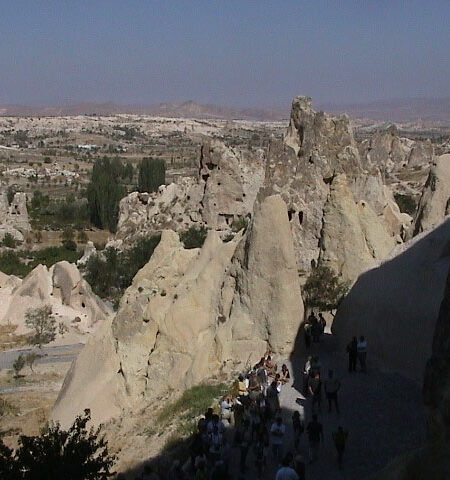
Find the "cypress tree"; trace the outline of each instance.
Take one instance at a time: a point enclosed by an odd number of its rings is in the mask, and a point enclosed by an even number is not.
[[[154,192],[158,190],[159,186],[165,184],[165,163],[163,159],[144,157],[139,165],[138,182],[138,192]]]
[[[99,228],[105,228],[113,232],[116,230],[118,218],[119,202],[126,194],[126,188],[118,183],[117,169],[117,165],[111,163],[108,158],[105,158],[96,160],[92,172],[91,180],[87,188],[87,194],[88,204],[91,222]]]

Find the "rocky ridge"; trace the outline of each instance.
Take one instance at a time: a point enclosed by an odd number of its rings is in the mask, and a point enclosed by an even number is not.
[[[293,100],[290,123],[283,143],[273,138],[268,150],[245,151],[229,147],[218,140],[206,140],[200,152],[198,178],[190,178],[162,187],[155,194],[133,193],[121,201],[118,229],[114,245],[132,242],[140,235],[159,232],[167,228],[180,232],[192,226],[204,226],[221,232],[222,238],[232,235],[234,224],[252,216],[256,198],[279,193],[287,205],[299,272],[305,277],[321,257],[327,257],[322,248],[328,243],[323,239],[326,216],[330,211],[326,206],[332,191],[334,196],[341,194],[348,195],[348,190],[332,188],[333,179],[338,175],[345,174],[347,185],[355,203],[361,206],[348,212],[359,217],[352,219],[353,223],[367,223],[367,211],[372,208],[374,224],[371,228],[372,237],[367,241],[362,230],[358,230],[360,249],[371,256],[364,263],[364,268],[371,268],[387,254],[390,246],[400,243],[412,220],[409,215],[401,213],[391,191],[383,183],[380,165],[361,157],[348,116],[337,118],[313,110],[310,97],[298,97]],[[348,265],[344,270],[352,282],[362,270],[360,266]],[[342,268],[338,268],[337,273],[342,274]],[[363,204],[370,208],[362,209]],[[382,246],[375,245],[378,240]]]
[[[246,233],[240,232],[233,240],[223,243],[216,231],[210,232],[201,250],[184,248],[175,232],[164,231],[160,242],[148,264],[141,269],[122,299],[116,317],[96,332],[78,358],[67,377],[52,416],[66,426],[81,409],[89,407],[96,422],[106,421],[127,409],[135,412],[145,403],[152,403],[168,389],[179,392],[211,377],[219,371],[227,372],[256,362],[269,347],[276,352],[285,353],[292,351],[298,330],[303,318],[303,307],[293,245],[286,206],[278,195],[265,198],[256,208],[254,218]],[[96,384],[94,391],[85,388],[87,382]],[[273,230],[279,232],[277,237],[272,235]]]
[[[69,332],[77,335],[92,332],[97,325],[108,318],[112,312],[108,306],[93,293],[89,285],[82,277],[77,267],[65,261],[54,264],[50,269],[43,265],[38,265],[22,280],[12,275],[0,274],[0,325],[17,325],[16,334],[28,333],[29,330],[24,321],[24,316],[27,310],[47,305],[51,306],[55,318],[66,326]]]

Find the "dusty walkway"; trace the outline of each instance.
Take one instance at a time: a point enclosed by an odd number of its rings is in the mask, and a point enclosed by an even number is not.
[[[326,335],[322,343],[313,345],[310,354],[319,355],[324,374],[330,367],[335,371],[342,384],[339,397],[341,412],[339,416],[334,412],[329,415],[327,401],[323,399],[322,412],[318,420],[323,424],[325,439],[321,448],[319,461],[307,466],[307,480],[363,480],[373,473],[378,471],[393,458],[420,445],[424,435],[425,424],[424,411],[421,401],[421,386],[398,375],[383,373],[370,368],[370,342],[368,360],[369,374],[347,372],[346,355],[336,351],[334,339],[331,335]],[[282,363],[288,363],[293,377],[293,383],[284,386],[281,395],[282,416],[287,427],[287,437],[285,442],[284,451],[293,450],[291,415],[293,411],[305,405],[306,423],[311,418],[310,402],[301,395],[301,367],[306,359],[302,358],[284,359],[276,359]],[[340,425],[350,432],[344,459],[344,470],[338,470],[331,434]],[[249,468],[242,478],[236,470],[233,478],[256,479],[254,455],[250,452],[247,461]],[[275,479],[276,465],[272,461],[263,478],[269,480]],[[307,437],[304,433],[300,447],[301,453],[308,459]]]

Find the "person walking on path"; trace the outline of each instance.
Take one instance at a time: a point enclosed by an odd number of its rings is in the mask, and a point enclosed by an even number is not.
[[[329,409],[329,413],[331,413],[332,407],[332,403],[334,403],[336,411],[339,415],[338,392],[340,388],[341,384],[339,380],[335,378],[333,370],[328,370],[328,378],[324,381],[325,392],[328,402]]]
[[[293,462],[293,456],[290,452],[282,459],[281,466],[278,470],[276,474],[275,480],[300,480],[295,470],[291,466]]]
[[[316,403],[317,404],[319,414],[321,411],[322,387],[322,382],[320,378],[320,375],[317,371],[314,376],[315,377],[310,378],[308,382],[308,391],[312,397],[312,412],[314,413]]]
[[[286,431],[286,427],[282,422],[282,417],[277,417],[276,421],[272,425],[270,431],[272,447],[273,451],[273,455],[276,460],[278,460],[281,458],[284,436]]]
[[[355,372],[356,370],[357,358],[357,346],[358,342],[356,337],[355,336],[347,346],[346,350],[348,354],[348,369],[349,373]]]
[[[361,369],[362,372],[365,373],[367,372],[366,362],[367,352],[367,341],[366,341],[364,336],[361,336],[359,341],[357,344],[357,354]]]
[[[308,424],[307,429],[309,444],[309,449],[310,463],[314,462],[318,457],[320,442],[323,442],[323,429],[322,424],[318,422],[317,414],[313,414],[312,419]]]
[[[348,433],[347,431],[344,431],[342,426],[339,426],[337,431],[333,433],[332,437],[337,451],[339,468],[341,469],[343,465],[343,457],[345,449],[346,441],[347,441]]]
[[[304,431],[304,425],[301,419],[300,412],[297,410],[293,412],[292,419],[293,428],[294,440],[294,445],[296,450],[298,450],[300,440],[301,436]]]

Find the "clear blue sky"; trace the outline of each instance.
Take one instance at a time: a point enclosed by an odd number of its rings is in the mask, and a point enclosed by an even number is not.
[[[287,105],[296,94],[311,95],[316,102],[362,102],[376,99],[418,97],[450,96],[450,0],[272,0],[182,0],[0,0],[0,103],[57,104],[84,101],[112,101],[124,104],[148,104],[166,101],[172,102],[188,100],[234,106],[270,106]]]

